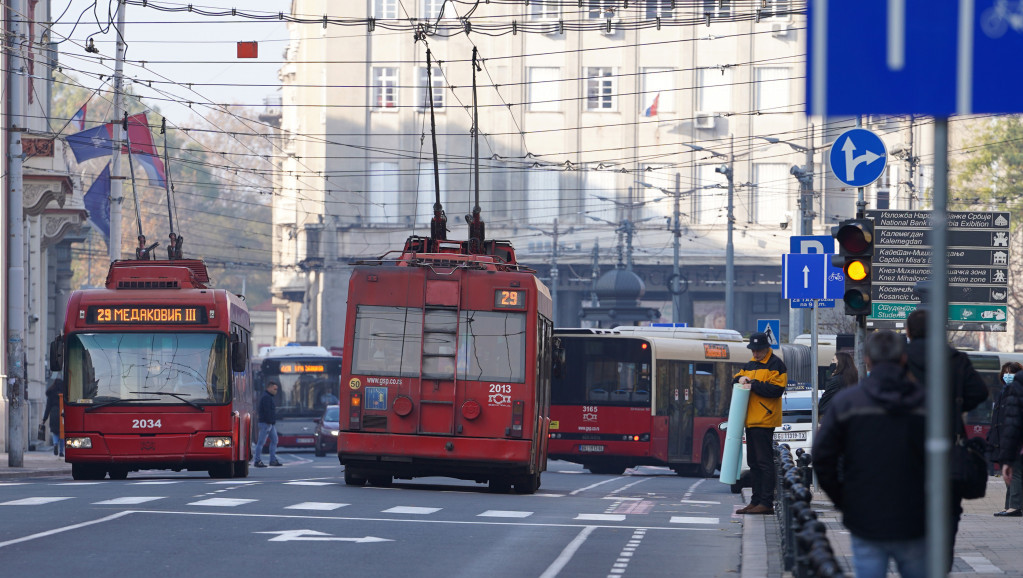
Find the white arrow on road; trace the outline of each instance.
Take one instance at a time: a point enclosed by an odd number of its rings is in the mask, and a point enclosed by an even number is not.
[[[802,271],[804,275],[804,289],[808,289],[808,274],[810,270],[808,266],[804,265],[804,267]]]
[[[856,148],[851,138],[847,137],[841,149],[845,154],[845,158],[846,182],[855,180],[855,169],[859,164],[864,163],[869,164],[882,157],[882,156],[868,150],[860,156],[854,157],[854,152]]]
[[[338,537],[325,533],[313,530],[305,529],[300,530],[274,531],[254,532],[264,534],[278,534],[268,541],[341,541],[361,543],[369,543],[393,541],[393,540],[369,536],[357,538],[342,537]]]

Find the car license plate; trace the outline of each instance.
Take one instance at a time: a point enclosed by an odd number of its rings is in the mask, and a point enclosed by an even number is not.
[[[579,446],[579,452],[587,452],[591,453],[598,452],[604,452],[604,445],[588,445],[584,444]]]
[[[302,444],[306,443],[311,444],[315,442],[315,438],[297,438],[296,443]]]
[[[807,438],[807,432],[777,432],[773,435],[774,440],[781,441],[805,441]]]

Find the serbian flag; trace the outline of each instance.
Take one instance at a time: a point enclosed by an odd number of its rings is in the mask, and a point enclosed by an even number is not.
[[[645,117],[649,117],[656,116],[658,112],[659,93],[657,93],[653,101],[650,106],[645,109],[644,114]]]
[[[71,125],[77,127],[78,131],[85,131],[85,123],[87,108],[87,102],[71,117]]]
[[[141,164],[149,179],[159,186],[164,186],[166,174],[163,162],[157,155],[157,151],[144,113],[128,116],[128,136],[131,146],[132,157]],[[66,140],[78,163],[94,158],[111,155],[113,150],[113,123],[107,123],[100,126],[67,136]],[[126,146],[122,145],[121,151],[123,155],[128,152]]]
[[[110,226],[110,164],[108,163],[100,174],[94,181],[84,197],[84,204],[89,216],[90,221],[102,232],[109,246]]]

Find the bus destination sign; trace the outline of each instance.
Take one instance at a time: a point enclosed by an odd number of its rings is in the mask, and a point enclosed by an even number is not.
[[[144,306],[90,306],[87,311],[87,323],[94,324],[138,325],[183,324],[207,324],[207,318],[205,308],[201,306],[167,306],[148,305]]]

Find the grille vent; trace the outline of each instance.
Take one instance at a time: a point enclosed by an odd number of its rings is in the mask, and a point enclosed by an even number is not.
[[[162,281],[119,281],[117,288],[120,289],[141,289],[145,290],[150,289],[179,289],[179,282],[175,280],[164,280]]]

